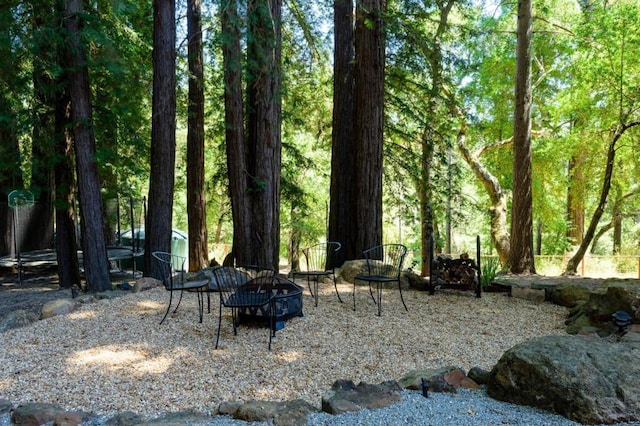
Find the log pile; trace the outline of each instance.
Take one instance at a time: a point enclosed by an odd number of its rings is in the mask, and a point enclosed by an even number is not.
[[[462,290],[476,290],[478,284],[478,268],[475,261],[466,254],[462,254],[459,259],[454,259],[449,256],[442,254],[433,259],[432,268],[432,273],[431,278],[435,288],[454,288]]]

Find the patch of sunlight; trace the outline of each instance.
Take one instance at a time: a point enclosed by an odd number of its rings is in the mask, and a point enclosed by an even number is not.
[[[298,360],[303,356],[302,352],[298,351],[286,351],[284,352],[280,352],[273,357],[277,360],[288,363],[297,361]]]
[[[166,302],[161,302],[148,300],[144,300],[137,303],[137,306],[143,309],[156,309],[163,308],[163,306],[166,310]]]
[[[128,368],[143,373],[162,373],[168,370],[173,363],[170,358],[162,356],[150,359],[145,351],[129,349],[122,349],[112,346],[93,348],[77,352],[74,356],[70,357],[69,362],[77,367],[87,367],[100,366],[109,369],[117,369]]]
[[[97,314],[93,311],[85,311],[81,312],[75,312],[67,315],[71,319],[88,319],[97,317]]]

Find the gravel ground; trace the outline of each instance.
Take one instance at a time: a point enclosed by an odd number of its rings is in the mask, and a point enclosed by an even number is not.
[[[404,292],[409,312],[404,311],[396,290],[384,294],[382,318],[375,315],[376,309],[366,289],[357,289],[358,311],[352,311],[351,285],[338,285],[346,303],[340,304],[331,286],[324,286],[317,308],[306,290],[304,298],[304,317],[290,319],[274,340],[272,351],[267,352],[268,334],[265,328],[240,326],[237,337],[233,335],[230,313],[225,309],[219,350],[215,350],[218,304],[212,299],[212,312],[199,324],[194,294],[187,294],[178,312],[159,325],[168,300],[168,293],[160,288],[86,305],[74,313],[39,321],[33,325],[1,334],[0,357],[0,397],[16,402],[54,402],[69,410],[81,410],[104,415],[128,410],[150,417],[163,413],[180,411],[215,412],[220,402],[251,399],[272,400],[304,399],[319,408],[321,397],[337,378],[374,383],[400,378],[410,370],[454,365],[467,370],[475,366],[490,370],[507,349],[531,337],[564,333],[565,308],[508,297],[505,293],[487,293],[479,300],[470,293],[440,291],[432,297],[423,292]],[[420,406],[412,398],[417,398],[427,409],[409,415],[432,420],[416,420],[416,424],[448,424],[427,413],[434,401],[453,396],[435,395],[427,400],[412,392],[407,406]],[[351,420],[339,423],[341,416],[328,418],[318,415],[313,424],[386,424],[373,422],[355,423]]]

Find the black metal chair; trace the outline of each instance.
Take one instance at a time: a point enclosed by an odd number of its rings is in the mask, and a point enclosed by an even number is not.
[[[353,292],[354,304],[354,312],[356,308],[356,285],[357,281],[364,281],[368,282],[370,293],[373,300],[377,305],[378,309],[377,315],[381,317],[382,293],[382,288],[383,284],[397,282],[401,300],[405,309],[408,310],[403,297],[400,279],[400,275],[407,249],[404,245],[398,244],[387,244],[378,246],[362,251],[366,261],[366,271],[354,277],[354,288]],[[373,295],[372,283],[376,283],[377,298]]]
[[[219,320],[215,348],[218,348],[222,319],[222,307],[231,308],[234,335],[237,335],[237,328],[239,324],[239,312],[249,311],[261,309],[265,312],[264,318],[269,317],[269,350],[271,350],[272,338],[275,334],[274,320],[275,314],[273,283],[275,274],[273,270],[267,270],[259,267],[257,273],[255,267],[236,268],[230,267],[220,267],[213,270],[216,290],[219,294]],[[254,279],[248,271],[252,271],[258,275]]]
[[[311,294],[315,301],[315,306],[318,307],[318,283],[324,277],[332,277],[335,290],[340,302],[343,302],[337,288],[335,272],[335,266],[338,255],[341,248],[341,243],[337,242],[329,242],[325,243],[320,243],[303,249],[302,251],[305,259],[306,269],[301,271],[293,271],[292,278],[299,276],[305,277]],[[311,287],[311,280],[314,284],[314,291]]]
[[[189,281],[185,279],[185,269],[186,257],[176,255],[166,252],[157,251],[152,253],[153,258],[158,262],[158,269],[160,272],[164,287],[170,294],[169,304],[160,324],[164,322],[171,308],[174,292],[179,291],[180,295],[176,306],[173,312],[175,313],[180,305],[184,291],[197,293],[200,322],[203,323],[204,294],[209,283],[209,280],[199,280]]]

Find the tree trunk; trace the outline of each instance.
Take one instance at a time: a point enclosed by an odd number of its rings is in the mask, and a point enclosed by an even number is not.
[[[632,123],[618,125],[613,133],[612,139],[609,144],[606,162],[605,172],[599,202],[591,219],[583,240],[576,252],[569,260],[563,275],[575,275],[577,272],[577,268],[583,257],[595,234],[596,229],[601,218],[604,212],[611,184],[615,160],[616,148],[617,141],[621,138],[625,131],[633,127],[640,125],[640,122],[630,122]]]
[[[29,217],[27,232],[27,245],[23,246],[24,250],[36,250],[50,247],[53,230],[53,222],[54,170],[53,163],[55,120],[55,82],[51,75],[50,64],[55,63],[55,49],[53,37],[41,36],[47,33],[46,26],[54,27],[54,16],[52,10],[45,9],[43,4],[33,8],[33,34],[38,35],[34,41],[37,47],[37,54],[34,55],[32,76],[35,105],[33,116],[31,168],[31,182],[30,189],[38,202]]]
[[[582,242],[584,233],[585,209],[585,200],[583,164],[585,160],[585,154],[573,155],[569,162],[568,170],[569,182],[567,198],[568,226],[566,235],[572,245],[578,245]]]
[[[148,200],[148,210],[145,226],[145,252],[144,256],[145,274],[155,278],[161,278],[161,272],[156,262],[152,261],[152,252],[157,251],[171,252],[172,217],[175,171],[175,128],[176,106],[175,69],[176,58],[175,43],[176,37],[175,14],[175,0],[154,0],[154,31],[153,70],[152,125],[150,163],[150,180]]]
[[[0,142],[0,177],[0,224],[2,231],[0,239],[0,254],[4,255],[11,251],[12,243],[12,217],[7,202],[8,194],[13,190],[23,188],[23,183],[21,167],[21,158],[18,138],[16,130],[17,122],[17,116],[9,96],[9,92],[5,90],[0,90],[0,118]],[[0,39],[7,42],[0,42],[0,57],[2,61],[0,67],[0,84],[4,87],[12,87],[12,82],[19,68],[14,62],[15,57],[12,53],[11,44],[7,41],[11,40],[10,27],[9,23],[3,20],[0,24]],[[8,14],[3,16],[9,18]]]
[[[228,174],[233,226],[233,235],[232,254],[239,264],[251,264],[251,250],[250,211],[247,190],[247,167],[245,141],[242,87],[242,78],[240,22],[237,9],[237,0],[223,0],[221,6],[222,44],[224,70],[225,136]]]
[[[356,169],[355,194],[357,214],[356,243],[356,252],[360,253],[364,250],[382,243],[382,181],[384,102],[385,45],[383,16],[386,9],[386,2],[382,0],[358,0],[356,10],[355,47],[355,102],[357,106],[355,118],[355,160],[352,167]]]
[[[622,241],[622,224],[623,216],[620,214],[615,214],[613,218],[614,227],[613,236],[613,245],[612,250],[614,255],[619,255],[621,251]]]
[[[247,73],[248,101],[248,143],[247,168],[249,175],[249,193],[250,204],[243,207],[251,209],[251,263],[278,270],[279,260],[280,228],[279,212],[280,206],[281,138],[281,92],[280,83],[281,61],[281,22],[282,4],[281,0],[250,0],[248,7],[249,22],[248,31],[248,69]]]
[[[341,242],[340,259],[336,259],[337,263],[342,264],[344,260],[351,260],[361,256],[356,250],[355,232],[356,226],[355,212],[357,211],[353,184],[356,168],[353,163],[355,152],[354,118],[357,107],[354,103],[354,31],[353,0],[335,0],[334,5],[334,61],[332,148],[328,240]]]
[[[70,120],[70,101],[66,89],[67,83],[64,79],[58,83],[61,88],[57,94],[55,113],[56,145],[57,160],[55,164],[56,194],[55,204],[56,208],[56,230],[55,245],[58,268],[59,285],[63,288],[70,288],[75,285],[79,287],[81,280],[77,250],[77,239],[75,221],[74,202],[75,190],[73,154],[73,141],[72,136],[68,130],[68,124]]]
[[[302,235],[302,231],[297,220],[292,219],[291,231],[290,233],[288,245],[288,258],[291,271],[296,271],[300,270],[300,246]],[[294,218],[296,216],[295,209],[296,211],[295,200],[293,200],[291,208],[291,217]]]
[[[491,202],[491,206],[489,209],[491,228],[491,237],[501,263],[503,266],[507,264],[509,256],[510,246],[510,238],[507,229],[507,215],[508,195],[502,188],[498,179],[489,172],[482,164],[479,160],[478,155],[471,153],[466,145],[466,122],[463,121],[457,139],[457,146],[463,158],[471,168],[475,176],[481,182],[487,193]],[[462,114],[456,114],[463,120]]]
[[[68,0],[66,4],[67,28],[70,38],[70,44],[68,48],[70,70],[69,75],[72,117],[74,133],[74,142],[76,158],[76,164],[79,187],[83,254],[83,261],[88,290],[92,292],[102,292],[111,288],[106,247],[103,232],[103,209],[100,191],[100,183],[96,161],[95,138],[91,127],[92,117],[90,99],[90,91],[84,47],[81,42],[81,33],[82,0]]]
[[[204,88],[203,51],[201,21],[201,0],[189,0],[187,14],[188,39],[189,87],[187,150],[187,202],[189,249],[189,271],[197,271],[208,266],[208,243],[206,219],[204,144],[205,139],[204,128]]]
[[[515,94],[514,133],[513,152],[514,150],[511,237],[509,260],[509,271],[515,274],[535,273],[533,242],[533,222],[531,160],[531,54],[532,10],[531,0],[518,0],[518,17]]]

